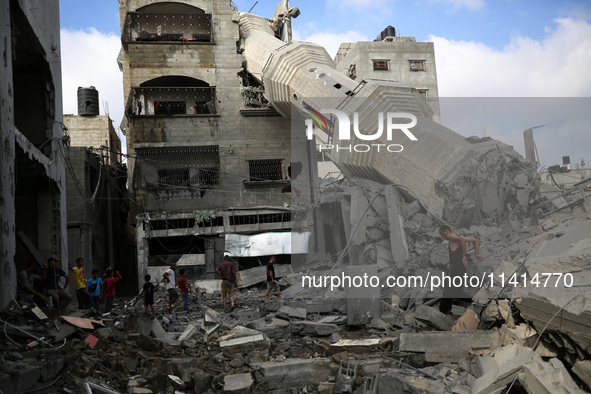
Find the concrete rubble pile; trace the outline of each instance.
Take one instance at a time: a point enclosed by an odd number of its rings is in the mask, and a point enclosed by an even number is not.
[[[590,192],[584,188],[582,201],[540,216],[537,224],[529,219],[507,221],[496,226],[474,225],[456,233],[479,238],[484,261],[479,261],[468,249],[468,274],[514,278],[550,272],[573,277],[574,284],[563,280],[547,287],[516,283],[504,286],[484,284],[473,295],[472,303],[456,302],[450,315],[441,314],[437,306],[442,290],[416,287],[364,289],[303,288],[301,276],[339,273],[376,275],[383,280],[387,275],[436,274],[443,272],[448,261],[447,246],[436,231],[441,221],[418,203],[398,192],[396,188],[357,179],[341,186],[342,207],[350,215],[347,228],[348,247],[333,256],[311,256],[307,271],[286,273],[279,280],[282,296],[265,303],[264,282],[237,289],[235,310],[224,312],[219,291],[193,286],[189,313],[182,312],[179,303],[173,315],[146,316],[140,295],[131,299],[118,298],[111,314],[71,312],[57,317],[54,309],[15,304],[0,316],[5,336],[0,336],[0,390],[5,393],[38,390],[48,393],[302,393],[491,393],[512,392],[545,393],[581,393],[591,389],[591,290],[591,220],[587,209]],[[156,311],[165,312],[167,293],[160,288],[155,294]]]
[[[179,301],[173,314],[145,315],[141,296],[126,300],[118,297],[110,314],[72,312],[58,317],[54,309],[15,304],[0,315],[5,336],[0,336],[0,390],[5,393],[39,390],[46,393],[359,393],[491,393],[512,392],[545,393],[579,393],[591,390],[591,265],[590,191],[583,187],[581,201],[563,206],[557,204],[551,212],[539,214],[539,219],[510,220],[456,230],[457,234],[477,237],[482,245],[480,252],[487,260],[477,260],[468,249],[468,275],[505,277],[505,287],[486,283],[474,291],[472,302],[457,301],[450,316],[440,312],[437,306],[442,290],[419,286],[362,288],[303,287],[303,275],[370,275],[379,277],[382,284],[388,275],[437,275],[444,272],[449,259],[447,247],[436,230],[443,221],[430,213],[421,204],[396,188],[354,178],[325,190],[325,201],[339,201],[346,242],[335,254],[310,256],[304,272],[283,272],[279,281],[282,297],[265,303],[265,284],[259,282],[236,289],[236,308],[224,312],[218,288],[191,288],[190,313],[182,312]],[[562,275],[556,286],[532,286],[531,278],[548,272]],[[160,286],[154,297],[157,312],[165,312],[167,294]],[[529,279],[525,287],[519,280],[525,274]]]

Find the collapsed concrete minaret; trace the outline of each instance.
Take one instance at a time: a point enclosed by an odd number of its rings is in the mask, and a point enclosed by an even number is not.
[[[269,20],[256,15],[241,13],[239,21],[241,36],[240,48],[246,60],[247,71],[264,85],[266,98],[282,116],[291,117],[293,126],[305,132],[304,118],[298,123],[293,121],[312,110],[327,116],[325,123],[329,140],[325,147],[326,152],[345,175],[356,175],[386,183],[406,185],[427,208],[445,219],[454,218],[453,224],[465,226],[475,223],[493,223],[502,221],[510,215],[524,216],[527,211],[528,202],[536,194],[530,165],[510,147],[493,139],[466,138],[434,121],[432,110],[412,86],[399,82],[369,79],[358,82],[336,71],[334,63],[324,48],[316,44],[292,41],[285,42],[277,38]],[[375,130],[388,130],[388,123],[406,124],[413,115],[417,124],[411,128],[414,140],[400,130],[390,133],[392,140],[387,139],[388,132],[376,133]],[[344,130],[351,138],[345,142],[337,140],[341,119],[334,115],[335,109],[352,121],[346,126],[357,125],[358,130]],[[401,147],[397,149],[385,149],[394,142]],[[387,113],[398,114],[388,120]],[[290,10],[285,10],[284,14],[287,19]]]

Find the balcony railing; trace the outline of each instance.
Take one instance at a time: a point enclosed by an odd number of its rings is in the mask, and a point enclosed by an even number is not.
[[[135,88],[131,89],[126,106],[126,116],[130,117],[153,116],[208,116],[217,114],[215,102],[216,102],[215,87],[186,88],[180,87],[154,87],[150,88]]]
[[[132,42],[167,42],[200,43],[213,43],[211,14],[166,13],[137,13],[131,12],[127,14],[122,34],[122,41],[125,47]]]

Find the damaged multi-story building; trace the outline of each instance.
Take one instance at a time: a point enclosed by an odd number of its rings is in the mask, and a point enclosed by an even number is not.
[[[292,228],[290,181],[291,150],[290,119],[284,117],[268,104],[263,85],[246,69],[239,39],[238,13],[229,1],[209,1],[157,2],[146,0],[120,1],[122,48],[120,60],[127,102],[125,124],[132,214],[137,230],[138,278],[148,273],[160,278],[164,268],[174,261],[188,269],[192,278],[213,278],[215,267],[224,253],[226,234],[288,233]],[[287,44],[291,34],[289,19],[277,18],[276,35]],[[309,189],[302,187],[298,190],[300,200],[310,201]],[[305,185],[309,176],[302,173],[298,178]],[[243,260],[240,266],[248,268],[249,262]],[[279,253],[269,248],[267,255]]]
[[[121,157],[121,141],[109,116],[99,114],[99,92],[92,87],[78,87],[78,115],[64,114],[64,123],[70,135],[70,146],[67,150],[69,161],[67,180],[68,226],[68,250],[71,263],[78,257],[84,258],[87,273],[97,268],[101,273],[109,266],[119,270],[124,277],[131,278],[136,277],[135,254],[131,247],[135,242],[128,219],[129,201],[126,188],[127,180],[127,168]]]
[[[2,257],[0,304],[4,309],[16,294],[16,272],[24,268],[30,260],[44,261],[51,256],[55,257],[59,266],[65,267],[67,259],[66,212],[66,192],[64,144],[66,136],[62,119],[61,66],[58,0],[43,1],[14,0],[0,2],[0,45],[3,55],[0,67],[0,131],[3,146],[0,158],[0,215],[2,223],[2,239],[0,243],[0,253]]]

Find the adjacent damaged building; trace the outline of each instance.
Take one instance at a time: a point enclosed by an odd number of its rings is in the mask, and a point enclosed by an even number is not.
[[[191,277],[203,279],[215,277],[214,269],[224,255],[226,234],[254,234],[292,231],[290,175],[292,163],[290,121],[269,105],[263,85],[246,66],[240,43],[239,13],[228,1],[208,1],[158,2],[143,0],[120,1],[122,48],[120,60],[127,102],[124,126],[126,132],[129,176],[128,185],[132,201],[131,214],[137,230],[138,278],[148,273],[160,277],[164,267],[174,261],[188,269]],[[274,35],[287,46],[290,36],[289,17],[277,18]],[[298,199],[309,202],[311,198],[308,186],[298,187]],[[299,174],[298,180],[306,186],[312,177],[307,174]],[[277,253],[270,249],[266,255]]]
[[[65,159],[64,147],[68,140],[62,121],[61,64],[58,0],[43,1],[11,0],[0,3],[0,45],[3,56],[0,65],[0,133],[2,140],[0,159],[0,216],[2,223],[2,235],[0,243],[0,253],[2,257],[0,304],[5,308],[16,294],[16,276],[18,271],[25,268],[30,260],[44,261],[51,256],[55,257],[59,266],[66,267],[67,260]]]

